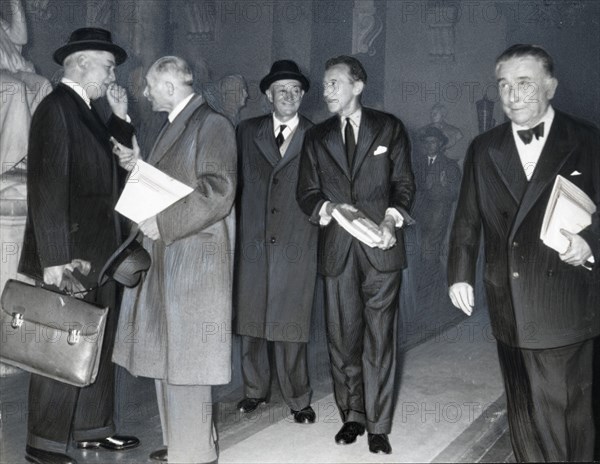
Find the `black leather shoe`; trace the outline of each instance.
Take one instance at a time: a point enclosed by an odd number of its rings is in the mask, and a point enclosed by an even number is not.
[[[161,462],[168,462],[168,450],[166,449],[160,449],[151,453],[149,456],[151,460]]]
[[[359,435],[362,436],[365,431],[365,426],[357,422],[350,421],[345,423],[340,430],[335,436],[335,440],[337,444],[349,444],[354,443]]]
[[[51,452],[28,446],[26,446],[26,452],[25,459],[29,462],[36,464],[77,464],[77,461],[69,456],[64,454]]]
[[[291,410],[293,416],[296,423],[305,424],[310,424],[315,423],[316,415],[312,407],[310,405],[299,411]]]
[[[257,409],[261,404],[265,404],[267,402],[266,398],[245,398],[239,402],[237,406],[238,410],[244,413],[248,413],[253,411]]]
[[[374,434],[368,433],[368,443],[370,452],[373,453],[391,454],[392,448],[389,442],[387,434]]]
[[[113,451],[121,451],[135,448],[139,446],[140,442],[136,437],[130,436],[124,436],[114,435],[114,436],[98,440],[82,441],[77,441],[77,447],[81,449],[97,449],[101,448]]]

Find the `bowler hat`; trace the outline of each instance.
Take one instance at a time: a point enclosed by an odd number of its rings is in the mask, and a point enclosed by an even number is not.
[[[432,126],[428,126],[419,133],[419,138],[422,143],[426,138],[431,137],[437,138],[440,142],[442,147],[448,144],[449,140],[442,130],[441,130],[436,127]]]
[[[272,65],[269,74],[262,79],[259,86],[262,93],[265,93],[266,91],[273,82],[286,79],[294,79],[300,82],[303,90],[308,92],[309,88],[309,81],[300,71],[297,64],[291,60],[277,60]]]
[[[132,231],[129,236],[125,241],[113,254],[106,262],[99,275],[98,284],[103,285],[108,279],[112,279],[121,284],[127,287],[135,287],[139,282],[144,272],[148,270],[151,264],[151,259],[149,254],[136,239],[138,230],[136,226]]]
[[[81,28],[72,32],[67,43],[63,46],[56,50],[53,56],[55,62],[62,65],[67,56],[75,52],[85,50],[94,50],[107,51],[113,53],[117,65],[121,64],[127,59],[127,54],[124,49],[112,42],[111,33],[103,28]]]

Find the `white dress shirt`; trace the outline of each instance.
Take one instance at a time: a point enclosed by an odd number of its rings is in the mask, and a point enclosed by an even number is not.
[[[188,97],[184,98],[181,102],[177,104],[169,114],[168,117],[169,122],[172,123],[173,121],[181,112],[189,102],[195,95],[195,93],[191,93]]]
[[[91,109],[91,102],[89,97],[85,89],[78,83],[64,77],[59,81],[63,84],[68,87],[72,90],[85,102],[87,106]]]
[[[512,123],[511,125],[514,138],[522,165],[527,179],[530,180],[536,166],[549,134],[555,113],[551,105],[549,106],[545,114],[539,122],[538,124],[544,123],[544,135],[538,139],[534,136],[529,144],[525,144],[516,131],[525,130],[529,128]]]

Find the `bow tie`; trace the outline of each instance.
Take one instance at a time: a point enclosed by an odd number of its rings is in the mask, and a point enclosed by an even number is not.
[[[517,133],[521,139],[525,144],[529,144],[532,140],[534,135],[535,135],[536,140],[544,136],[544,123],[541,123],[533,128],[525,130],[518,130]]]

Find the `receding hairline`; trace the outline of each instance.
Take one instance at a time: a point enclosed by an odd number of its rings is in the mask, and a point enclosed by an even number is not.
[[[155,74],[157,76],[168,75],[178,80],[185,85],[193,86],[193,73],[188,63],[182,58],[175,56],[165,56],[156,60],[150,67],[148,71],[147,76]]]

